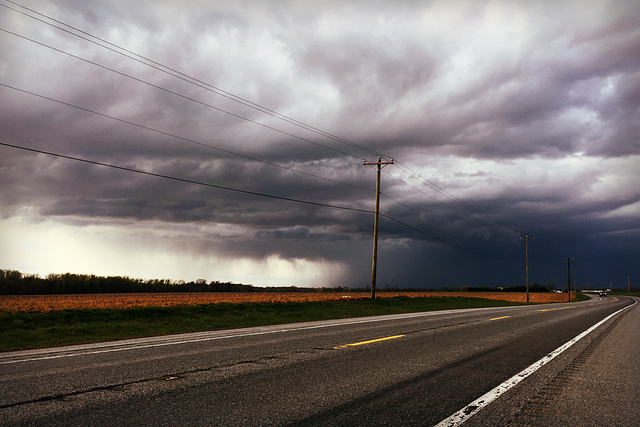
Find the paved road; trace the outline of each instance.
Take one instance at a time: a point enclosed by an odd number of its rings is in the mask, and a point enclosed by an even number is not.
[[[640,304],[631,309],[626,310],[577,344],[552,363],[537,372],[500,399],[473,417],[465,426],[509,425],[528,426],[640,426]]]
[[[436,312],[307,323],[170,336],[102,344],[0,354],[0,425],[338,425],[435,425],[463,407],[609,315],[634,301],[628,298],[609,297],[580,303]],[[529,411],[532,396],[542,402],[545,391],[553,389],[558,396],[569,387],[569,379],[559,387],[556,372],[565,372],[581,353],[572,356],[567,352],[539,371],[534,382],[524,381],[536,394],[523,395],[512,391],[468,420],[526,419],[535,425],[539,411]],[[591,355],[607,354],[608,340],[637,336],[638,309],[634,307],[615,317],[580,342],[589,347],[590,342],[602,342]],[[558,406],[544,414],[560,414],[552,422],[567,420],[567,407]],[[628,355],[638,364],[637,342]],[[599,370],[605,378],[618,374],[618,367],[609,372]]]

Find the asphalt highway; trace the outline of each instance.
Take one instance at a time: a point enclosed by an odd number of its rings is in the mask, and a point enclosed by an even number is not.
[[[436,425],[620,309],[631,306],[612,317],[539,370],[468,419],[464,425],[565,425],[580,418],[583,402],[598,398],[599,417],[617,421],[615,412],[625,408],[636,421],[637,425],[639,405],[628,404],[627,392],[639,395],[637,383],[639,362],[638,339],[640,311],[633,298],[610,297],[577,303],[444,311],[293,324],[178,335],[0,354],[0,425],[138,426],[145,425],[304,425]]]

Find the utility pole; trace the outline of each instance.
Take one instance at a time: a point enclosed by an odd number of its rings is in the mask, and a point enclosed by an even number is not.
[[[572,258],[571,257],[567,257],[568,265],[568,280],[567,284],[568,298],[569,303],[571,300],[571,295],[570,297],[571,289],[571,262]]]
[[[629,276],[627,277],[628,293],[630,293],[630,283]]]
[[[376,273],[377,269],[377,259],[378,237],[379,214],[380,194],[380,188],[381,168],[387,165],[394,164],[393,158],[388,162],[382,162],[382,158],[378,156],[378,161],[374,163],[363,161],[363,165],[372,166],[377,166],[376,193],[375,211],[374,224],[374,237],[373,246],[372,267],[371,290],[371,299],[375,300]]]
[[[526,257],[526,301],[528,304],[529,300],[529,272],[528,251],[528,244],[529,240],[535,240],[535,238],[529,238],[528,235],[524,237],[526,238],[520,238],[520,240],[525,240],[525,244],[526,250],[525,249]]]

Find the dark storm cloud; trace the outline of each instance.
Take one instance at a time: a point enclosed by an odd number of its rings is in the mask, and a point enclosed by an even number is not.
[[[370,260],[372,215],[333,207],[373,210],[375,169],[361,165],[362,158],[375,162],[378,151],[403,163],[385,168],[383,179],[382,218],[381,281],[398,286],[510,283],[521,281],[522,234],[538,234],[536,244],[546,248],[538,263],[551,265],[571,251],[604,267],[595,276],[613,275],[617,256],[636,251],[637,218],[640,195],[636,185],[640,152],[640,10],[635,2],[619,0],[613,4],[481,2],[267,2],[200,2],[178,5],[171,2],[29,3],[25,5],[196,78],[190,83],[4,8],[1,27],[88,60],[84,61],[6,33],[0,33],[0,82],[33,94],[0,86],[0,141],[184,179],[262,194],[257,196],[111,169],[3,147],[0,174],[3,186],[1,217],[57,221],[67,224],[100,224],[118,229],[122,221],[154,225],[156,234],[178,226],[180,247],[193,254],[259,261],[274,255],[285,260],[344,263],[347,267],[340,277],[349,284],[366,284]],[[216,87],[349,141],[338,141],[216,94]],[[330,205],[324,207],[285,201],[279,197]],[[429,182],[407,173],[402,164],[420,172]]]

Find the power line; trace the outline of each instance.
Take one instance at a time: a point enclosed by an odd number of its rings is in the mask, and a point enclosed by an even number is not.
[[[468,210],[477,214],[497,225],[498,227],[511,233],[522,234],[519,231],[511,229],[509,226],[487,214],[481,211],[475,207],[453,195],[436,184],[411,169],[406,165],[399,161],[397,161],[398,165],[406,172],[415,177],[435,191]],[[459,212],[461,212],[444,203],[439,201],[441,204]],[[481,221],[476,218],[476,220],[486,225],[491,226],[491,225],[483,221]],[[410,186],[411,185],[399,178],[397,178],[401,181]],[[437,201],[434,197],[433,199]]]
[[[2,6],[89,42],[103,48],[192,84],[280,119],[352,147],[378,155],[386,157],[366,147],[351,142],[303,123],[284,115],[209,84],[110,42],[29,8],[23,6],[10,0],[4,0],[16,5],[102,42],[150,62],[150,64],[60,27],[28,14],[5,5]],[[132,76],[39,42],[7,30],[1,29],[5,32],[94,65],[177,96],[235,117],[266,128],[339,153],[356,158],[358,157],[345,152],[290,133],[222,109]],[[518,233],[499,221],[451,194],[437,185],[413,171],[401,162],[397,161],[400,167],[423,182],[435,191],[465,208],[485,218],[494,223],[499,227],[508,231]],[[437,201],[443,205],[464,215],[461,211],[430,196],[412,186],[400,178],[394,177],[401,182],[429,197]],[[491,225],[474,217],[473,219],[487,226]]]
[[[243,116],[198,100],[144,80],[116,70],[93,61],[89,60],[27,37],[5,29],[0,27],[1,31],[31,42],[79,60],[104,69],[135,81],[163,91],[206,107],[231,116],[268,129],[285,135],[353,158],[360,159],[360,157],[346,152],[311,140],[274,127]]]
[[[501,259],[461,246],[437,237],[432,235],[412,226],[405,223],[381,212],[380,215],[386,218],[391,221],[403,226],[418,233],[440,242],[448,245],[465,251],[471,253],[484,257],[496,260],[500,260]]]
[[[139,54],[65,23],[49,16],[41,13],[10,0],[4,0],[6,1],[27,10],[86,35],[90,37],[117,49],[114,49],[33,16],[5,5],[0,5],[38,21],[42,23],[67,33],[120,55],[201,88],[281,120],[317,134],[321,135],[343,144],[369,153],[370,154],[381,155],[381,154],[364,146],[349,141],[327,132],[299,121],[288,116],[251,101],[198,79]],[[134,57],[142,58],[143,61]]]
[[[260,197],[321,207],[370,214],[375,214],[375,211],[363,209],[299,199],[246,190],[215,184],[163,174],[156,173],[134,168],[116,165],[47,151],[8,143],[0,141],[0,145],[21,150],[79,162],[128,172],[190,184],[223,190]],[[475,251],[437,237],[411,226],[384,213],[380,212],[380,216],[439,242],[474,254],[493,259],[497,258]]]
[[[316,206],[357,212],[373,214],[374,211],[363,209],[324,203],[292,198],[230,187],[168,175],[150,172],[139,169],[127,167],[75,157],[17,145],[0,142],[0,145],[32,152],[80,162],[105,167],[134,173],[181,182],[245,194],[250,195],[274,199],[304,204]]]
[[[314,133],[331,139],[347,146],[388,158],[376,151],[352,142],[299,121],[200,80],[101,38],[30,8],[21,5],[15,1],[4,0],[8,2],[73,30],[71,31],[14,8],[1,4],[6,8],[110,51],[211,92]],[[13,32],[0,28],[7,33],[107,70],[136,81],[215,110],[303,141],[334,151],[343,155],[360,158],[351,154],[302,137],[225,110],[157,85],[72,54]],[[503,223],[456,197],[439,186],[413,171],[401,162],[397,161],[401,169],[414,176],[438,193],[464,208],[490,221],[499,227],[511,232],[518,232],[510,229]],[[246,156],[239,156],[262,162],[270,165],[364,190],[364,188],[318,176]],[[421,191],[400,178],[393,177],[413,189],[451,209],[461,214],[467,214]],[[492,225],[475,217],[471,218],[487,226]],[[397,203],[407,207],[407,205],[396,200],[387,195],[382,194]],[[72,31],[86,35],[91,38],[85,37]],[[237,156],[238,154],[221,149]]]
[[[428,194],[412,185],[408,183],[401,178],[388,172],[384,172],[389,176],[398,181],[427,197],[442,205],[463,215],[466,213],[458,209],[439,200],[433,196]]]
[[[0,83],[0,86],[63,105],[129,125],[166,136],[180,140],[184,142],[200,146],[249,160],[259,162],[267,165],[314,178],[338,184],[371,193],[375,190],[325,177],[264,160],[232,151],[167,132],[124,119],[113,116],[83,107],[37,93],[2,83]],[[422,213],[386,194],[381,192],[383,196],[394,202],[418,213]]]
[[[290,168],[223,149],[152,128],[133,122],[108,115],[39,94],[14,87],[0,82],[0,86],[4,87],[84,111],[164,135],[179,139],[184,141],[230,154],[271,165],[277,167],[345,185],[353,186],[349,184],[327,178],[321,177],[301,171]],[[59,157],[107,167],[180,181],[250,194],[281,199],[291,201],[341,209],[347,208],[314,202],[304,201],[242,190],[239,190],[212,184],[208,184],[196,181],[143,171],[74,157],[60,154],[22,147],[4,143],[0,143],[2,145],[25,150]],[[380,215],[390,220],[410,229],[440,242],[466,251],[472,253],[494,259],[495,258],[444,240],[411,226],[384,213],[380,213]],[[348,209],[361,212],[374,213],[373,211],[354,209]],[[369,191],[370,190],[357,186],[353,187]],[[392,200],[396,200],[384,195]]]
[[[397,204],[402,206],[407,209],[413,211],[413,212],[418,214],[418,215],[427,217],[430,221],[436,222],[442,225],[447,226],[448,224],[433,217],[428,215],[422,210],[417,209],[389,196],[383,192],[381,191],[381,195],[389,199]]]
[[[261,159],[249,156],[208,144],[167,132],[163,131],[130,121],[93,110],[30,91],[2,83],[0,83],[0,86],[43,99],[73,108],[136,127],[180,140],[184,142],[193,144],[249,160],[258,162],[289,171],[301,174],[315,178],[370,192],[373,191],[367,188],[320,176]]]
[[[289,171],[300,174],[369,192],[373,191],[367,188],[324,177],[278,164],[211,145],[153,128],[134,122],[106,114],[50,97],[2,83],[0,83],[0,86],[43,99],[93,114],[133,126],[186,142],[249,160],[258,162]],[[403,183],[413,189],[447,207],[464,215],[464,212],[441,201],[413,186],[407,183],[398,177],[387,173],[391,177]],[[418,213],[423,214],[420,211],[416,210],[384,193],[380,194],[397,203]],[[442,240],[422,231],[421,233],[437,240]],[[489,225],[477,219],[476,220],[486,225]],[[444,225],[442,221],[434,220]],[[391,219],[388,215],[384,216]],[[400,223],[402,222],[393,220]]]
[[[494,226],[478,218],[473,216],[469,216],[466,212],[456,207],[446,203],[440,200],[433,196],[428,194],[405,181],[401,178],[387,172],[383,172],[385,173],[393,178],[409,187],[425,196],[446,207],[458,213],[465,218],[469,218],[483,225],[494,228]],[[442,221],[436,221],[446,226]],[[507,231],[514,232],[509,230]]]

